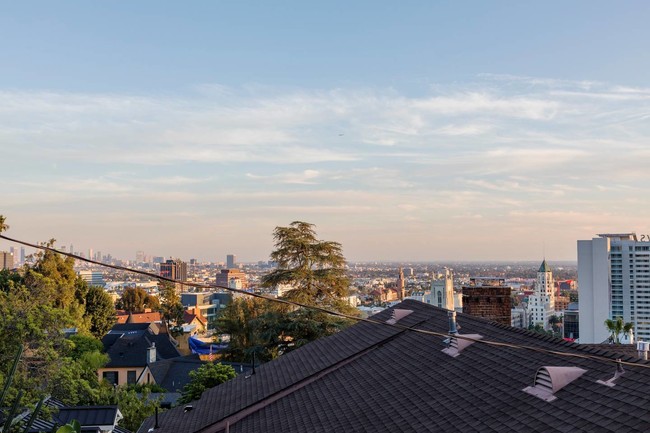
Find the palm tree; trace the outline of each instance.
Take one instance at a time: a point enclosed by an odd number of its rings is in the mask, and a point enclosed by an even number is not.
[[[620,334],[628,336],[632,330],[634,326],[634,324],[630,322],[624,323],[623,318],[619,317],[614,320],[610,319],[606,319],[604,323],[611,335],[610,336],[609,341],[615,344],[620,344]]]

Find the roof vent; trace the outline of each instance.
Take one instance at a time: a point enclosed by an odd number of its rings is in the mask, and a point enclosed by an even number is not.
[[[610,387],[616,386],[615,385],[615,381],[625,372],[622,366],[621,359],[617,359],[617,367],[613,377],[606,381],[601,380],[597,380],[597,383]]]
[[[394,309],[391,314],[391,318],[387,320],[386,321],[385,323],[393,325],[403,318],[413,313],[413,310],[398,309]]]
[[[193,410],[193,406],[188,404],[184,408],[184,412],[188,412]]]
[[[558,391],[568,384],[578,378],[587,371],[578,367],[545,366],[538,369],[535,376],[534,385],[524,388],[523,391],[548,402],[554,401],[557,397],[553,394]]]
[[[448,347],[442,350],[442,352],[448,355],[453,357],[457,357],[464,349],[474,343],[474,342],[483,338],[481,334],[465,334],[461,336],[460,334],[456,334],[456,335],[450,338],[449,345]]]
[[[647,360],[648,358],[648,352],[650,348],[650,342],[638,341],[637,344],[637,348],[638,356],[640,359]]]

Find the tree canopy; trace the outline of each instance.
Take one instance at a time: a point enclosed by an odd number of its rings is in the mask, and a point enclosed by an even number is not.
[[[181,403],[187,403],[199,399],[204,391],[227,381],[235,377],[236,375],[235,371],[231,366],[218,363],[207,363],[202,365],[196,370],[190,372],[190,382],[186,384],[182,392]]]
[[[160,308],[163,320],[169,325],[174,326],[179,326],[183,324],[184,309],[179,295],[174,284],[166,282],[159,283],[160,297]]]
[[[216,323],[217,331],[230,335],[230,342],[223,358],[235,361],[251,362],[255,353],[256,360],[267,361],[318,338],[332,334],[349,325],[350,321],[307,308],[296,308],[260,299],[235,298],[222,312]],[[278,227],[274,230],[275,248],[270,257],[277,262],[277,268],[261,278],[263,286],[269,288],[288,284],[292,289],[285,294],[285,299],[306,305],[322,307],[354,315],[355,310],[347,304],[347,299],[350,281],[347,275],[341,245],[337,242],[318,240],[313,224],[297,221],[286,227]]]
[[[293,288],[287,292],[284,297],[289,300],[305,304],[322,306],[339,310],[348,310],[345,300],[349,293],[350,280],[345,267],[346,262],[342,252],[342,246],[338,242],[319,240],[316,235],[313,224],[299,221],[295,221],[286,227],[276,227],[273,233],[275,241],[275,249],[270,256],[271,260],[277,262],[277,268],[268,274],[262,277],[262,286],[270,288],[280,285],[288,285]]]

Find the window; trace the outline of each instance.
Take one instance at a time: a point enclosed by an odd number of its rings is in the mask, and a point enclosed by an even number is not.
[[[135,384],[137,379],[136,376],[136,371],[134,370],[131,370],[127,371],[127,384]]]
[[[113,385],[117,385],[118,381],[119,375],[117,371],[104,371],[102,375],[103,379],[107,381],[109,384]]]
[[[442,307],[442,293],[440,292],[437,293],[438,303],[438,307]]]

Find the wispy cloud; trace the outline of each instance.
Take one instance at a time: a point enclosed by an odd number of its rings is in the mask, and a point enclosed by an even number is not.
[[[391,89],[282,90],[258,87],[237,88],[208,84],[177,95],[96,94],[0,90],[0,140],[5,173],[0,189],[4,212],[12,211],[32,222],[36,210],[69,217],[78,226],[89,220],[110,222],[107,211],[137,215],[168,214],[171,220],[192,226],[188,231],[215,232],[208,222],[211,216],[225,227],[236,227],[241,220],[265,226],[308,217],[318,224],[350,226],[349,238],[355,240],[364,226],[379,240],[396,227],[407,231],[401,249],[428,240],[445,239],[460,226],[485,242],[526,232],[550,219],[554,235],[581,236],[569,230],[590,230],[610,223],[642,224],[625,214],[648,214],[650,207],[642,198],[649,195],[647,167],[650,130],[650,89],[590,81],[574,81],[502,75],[482,75],[472,82],[437,85],[425,93],[413,96]],[[137,224],[124,216],[120,224]]]

